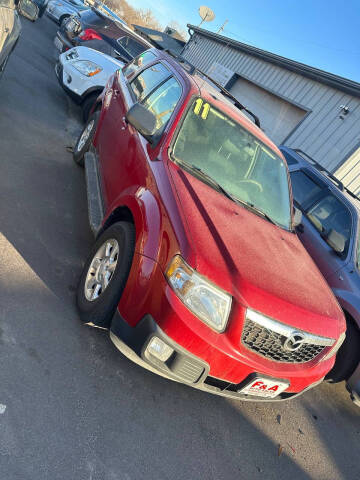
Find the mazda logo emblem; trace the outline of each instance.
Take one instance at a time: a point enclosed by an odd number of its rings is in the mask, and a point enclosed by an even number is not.
[[[305,340],[305,336],[300,332],[295,331],[285,340],[283,346],[284,350],[291,352],[297,351],[303,344]]]

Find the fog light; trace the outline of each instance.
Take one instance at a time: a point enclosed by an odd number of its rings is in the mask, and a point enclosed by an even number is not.
[[[174,352],[174,349],[169,346],[163,341],[159,338],[155,336],[154,336],[149,343],[146,349],[146,351],[158,359],[163,362],[166,362]]]

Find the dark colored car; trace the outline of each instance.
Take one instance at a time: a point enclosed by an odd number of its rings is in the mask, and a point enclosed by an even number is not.
[[[293,397],[318,384],[333,366],[336,352],[344,339],[345,321],[341,310],[325,280],[295,234],[292,202],[287,166],[281,153],[262,131],[243,114],[244,107],[227,92],[214,87],[202,73],[153,48],[111,76],[74,148],[74,160],[81,165],[85,163],[90,223],[97,239],[80,278],[77,295],[77,303],[83,323],[109,329],[112,342],[127,356],[144,367],[163,376],[215,394],[246,400],[283,400]]]
[[[314,260],[330,286],[345,314],[347,323],[347,332],[346,339],[337,355],[335,366],[328,375],[328,379],[333,382],[347,381],[347,386],[352,395],[352,399],[360,406],[360,251],[360,199],[350,191],[343,186],[341,182],[304,152],[286,147],[280,147],[289,167],[295,205],[303,212],[302,223],[296,228],[300,239]]]
[[[7,62],[17,43],[21,32],[21,23],[17,9],[17,3],[13,0],[0,0],[0,78],[1,78],[6,66]]]
[[[127,63],[144,51],[151,47],[147,41],[135,33],[123,22],[114,17],[111,17],[102,10],[93,8],[76,16],[72,16],[59,30],[55,39],[55,44],[61,53],[67,49],[76,46],[87,46],[87,42],[94,40],[98,40],[98,46],[102,42],[104,45],[100,51],[104,51],[109,47],[116,50],[118,59]]]
[[[37,6],[39,11],[38,16],[40,18],[43,16],[46,10],[48,3],[49,0],[32,0],[33,3]]]

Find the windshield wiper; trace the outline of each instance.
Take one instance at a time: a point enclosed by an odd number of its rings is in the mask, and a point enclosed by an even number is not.
[[[193,170],[212,184],[222,193],[228,198],[234,202],[241,205],[257,214],[261,216],[274,225],[278,226],[280,225],[276,222],[267,214],[260,209],[256,207],[253,203],[247,202],[243,200],[238,198],[230,193],[219,183],[212,177],[208,173],[204,172],[201,168],[183,161],[177,161],[181,164],[190,170]]]
[[[273,220],[270,216],[260,209],[255,206],[254,204],[246,202],[242,202],[240,203],[245,203],[254,213],[258,214],[267,220],[271,223],[277,226],[281,226],[278,223]]]
[[[211,183],[222,193],[228,198],[234,202],[236,203],[237,201],[236,197],[235,197],[230,193],[219,183],[212,177],[207,173],[202,170],[201,168],[191,164],[187,164],[191,170],[194,170],[203,177]]]

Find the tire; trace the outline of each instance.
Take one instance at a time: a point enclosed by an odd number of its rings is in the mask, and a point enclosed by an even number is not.
[[[97,111],[89,118],[82,131],[75,145],[73,153],[74,162],[83,167],[84,165],[84,156],[86,152],[88,152],[95,134],[100,115],[100,111]]]
[[[326,380],[331,383],[338,383],[349,378],[357,366],[360,360],[360,332],[359,330],[352,320],[347,320],[347,328],[345,341],[337,353],[336,360],[334,367],[326,376]]]
[[[69,19],[70,15],[66,15],[66,16],[61,17],[59,21],[60,28],[63,28],[65,22]]]
[[[92,249],[88,259],[85,264],[79,283],[77,293],[77,304],[82,322],[89,325],[108,329],[111,325],[111,321],[124,289],[127,281],[131,266],[135,247],[135,229],[133,224],[126,222],[117,222],[104,231],[98,239]],[[108,284],[103,288],[104,277],[108,272],[105,267],[109,260],[116,250],[116,246],[113,242],[117,242],[118,250],[117,261],[113,272],[108,280]],[[106,256],[106,246],[111,244],[111,249],[109,249]],[[98,258],[102,258],[104,263],[100,265]],[[100,290],[96,286],[101,284]],[[104,276],[100,272],[105,272]]]
[[[89,94],[85,99],[82,104],[82,113],[84,124],[88,121],[90,114],[90,112],[96,101],[100,93],[101,92],[96,92]]]

